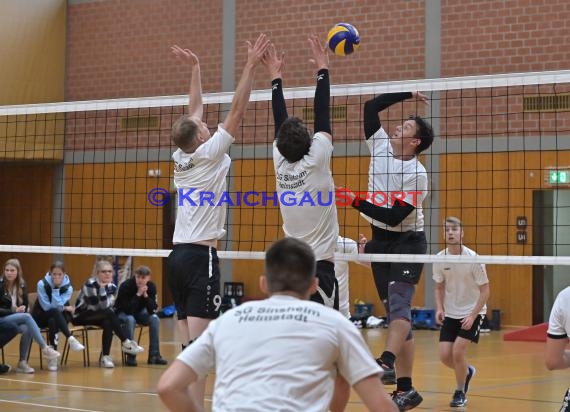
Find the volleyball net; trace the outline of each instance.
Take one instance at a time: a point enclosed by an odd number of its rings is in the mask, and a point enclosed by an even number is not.
[[[442,249],[442,219],[450,215],[460,218],[465,225],[465,242],[482,255],[504,256],[497,263],[526,262],[513,256],[560,255],[568,243],[564,234],[570,220],[565,217],[570,206],[563,191],[570,183],[570,71],[558,71],[331,86],[331,115],[334,145],[332,171],[336,186],[366,192],[370,157],[363,135],[363,103],[377,94],[420,90],[429,97],[429,107],[409,99],[380,113],[383,126],[389,134],[411,114],[420,114],[433,125],[436,137],[431,149],[420,155],[429,175],[429,195],[424,202],[425,226],[431,255]],[[0,236],[0,252],[78,253],[164,256],[169,252],[177,204],[186,197],[173,183],[171,126],[186,111],[188,96],[159,97],[0,107],[1,211],[3,226]],[[248,111],[229,153],[232,160],[224,199],[205,199],[202,207],[227,207],[226,236],[220,245],[221,257],[261,259],[268,244],[283,236],[278,203],[287,201],[276,196],[271,144],[275,135],[269,90],[253,91]],[[312,126],[314,87],[285,89],[289,115],[298,116]],[[369,225],[350,205],[338,205],[340,234],[356,240],[360,232],[370,237]],[[205,120],[212,131],[225,118],[233,93],[205,94]],[[418,256],[421,262],[439,258]],[[379,261],[383,257],[362,257]],[[121,249],[118,254],[107,250]],[[560,256],[557,261],[567,264]]]

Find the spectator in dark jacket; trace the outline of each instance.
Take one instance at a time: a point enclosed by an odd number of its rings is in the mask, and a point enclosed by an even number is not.
[[[129,339],[133,339],[134,332],[136,324],[149,326],[149,338],[150,344],[149,351],[148,364],[166,365],[167,361],[161,357],[159,348],[160,320],[156,314],[158,306],[157,301],[157,289],[155,284],[151,280],[151,270],[146,266],[139,266],[135,271],[135,276],[128,279],[120,285],[117,299],[115,303],[115,309],[119,318],[126,326],[127,332]],[[126,363],[129,366],[137,366],[136,355],[127,354]]]

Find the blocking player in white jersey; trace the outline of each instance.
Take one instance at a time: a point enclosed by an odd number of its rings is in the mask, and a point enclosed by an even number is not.
[[[558,294],[553,305],[550,315],[548,326],[546,343],[545,358],[546,367],[550,370],[565,369],[570,367],[570,352],[567,348],[569,342],[570,328],[570,287],[567,287]],[[565,412],[570,411],[570,387],[565,394],[560,412]]]
[[[336,279],[338,283],[339,299],[339,310],[345,317],[350,318],[349,295],[349,261],[336,259],[334,267]],[[359,253],[363,253],[367,240],[364,235],[360,234],[358,243],[352,239],[340,236],[337,237],[336,252],[338,253],[351,254],[357,255]],[[361,262],[357,260],[352,260],[357,263],[369,267],[369,263],[365,262]]]
[[[270,47],[263,61],[268,69],[272,82],[272,107],[275,124],[275,139],[273,145],[273,158],[276,177],[276,187],[280,200],[280,210],[283,221],[283,229],[286,236],[302,239],[310,245],[315,252],[317,260],[317,277],[319,281],[318,291],[310,299],[338,309],[338,288],[334,272],[334,254],[339,230],[334,192],[334,185],[330,165],[333,148],[332,142],[329,107],[330,103],[329,59],[326,45],[323,45],[317,36],[309,36],[309,41],[314,63],[317,69],[317,82],[314,101],[314,135],[311,137],[308,129],[298,117],[288,117],[282,86],[282,72],[284,64],[284,55],[278,56],[274,47]]]
[[[546,366],[549,370],[553,370],[570,368],[570,350],[566,349],[569,342],[570,330],[570,287],[567,287],[558,294],[553,305],[550,315],[548,326],[545,358]]]
[[[331,404],[337,374],[342,376],[353,386],[369,411],[397,411],[378,377],[382,371],[373,358],[360,333],[351,322],[335,310],[307,300],[317,287],[315,254],[307,243],[294,238],[285,238],[276,242],[267,250],[265,259],[266,273],[260,280],[260,288],[271,296],[266,300],[248,302],[228,311],[211,323],[203,334],[191,345],[182,352],[160,379],[158,386],[159,396],[171,411],[196,411],[196,400],[187,389],[188,385],[207,374],[211,369],[216,368],[212,405],[213,411],[318,411],[339,410],[337,405]]]
[[[231,160],[227,153],[245,113],[253,84],[254,72],[270,42],[265,35],[261,33],[253,46],[248,42],[247,60],[232,101],[231,107],[223,123],[219,124],[216,132],[211,136],[206,123],[202,122],[203,109],[200,66],[198,58],[191,50],[173,46],[172,51],[177,58],[190,66],[192,70],[190,88],[189,113],[179,118],[174,124],[172,130],[172,140],[178,148],[172,156],[174,163],[174,181],[178,189],[177,214],[173,239],[174,247],[167,261],[167,271],[168,283],[175,305],[184,346],[198,337],[205,329],[210,321],[218,316],[221,302],[219,263],[217,255],[217,240],[223,238],[226,207],[200,204],[200,197],[203,192],[214,193],[216,202],[224,192]],[[205,380],[192,387],[199,399],[203,399]]]
[[[482,321],[486,311],[486,303],[490,295],[490,289],[489,282],[484,264],[456,263],[434,263],[433,268],[433,278],[436,283],[435,291],[436,313],[437,322],[442,322],[439,341],[439,355],[443,364],[454,370],[457,386],[450,403],[451,407],[463,407],[467,402],[466,395],[468,391],[470,381],[475,373],[475,368],[467,363],[466,354],[469,343],[478,343]],[[476,256],[476,252],[463,245],[464,231],[462,221],[455,217],[446,217],[444,228],[446,248],[437,255],[455,255]]]
[[[352,200],[352,204],[371,224],[372,238],[365,247],[365,253],[406,254],[423,254],[427,252],[422,203],[428,192],[428,180],[425,168],[418,159],[419,154],[430,147],[434,139],[432,127],[419,116],[411,116],[389,136],[380,123],[379,112],[397,103],[413,97],[419,102],[427,104],[427,96],[418,92],[382,94],[366,102],[364,106],[364,127],[366,143],[371,153],[367,197],[368,201],[347,190],[346,195]],[[412,374],[415,344],[412,332],[411,315],[411,302],[415,292],[415,285],[419,282],[423,264],[400,262],[373,262],[371,266],[379,296],[386,309],[388,324],[388,334],[384,351],[377,360],[385,372],[382,378],[384,384],[397,384],[393,399],[403,411],[418,406],[423,400],[412,384]]]

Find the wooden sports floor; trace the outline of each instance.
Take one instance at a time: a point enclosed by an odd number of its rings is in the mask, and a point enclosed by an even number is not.
[[[470,346],[470,361],[478,370],[471,384],[466,408],[452,408],[448,406],[454,387],[453,373],[439,362],[437,355],[438,331],[416,330],[417,345],[414,378],[414,385],[424,397],[424,402],[415,410],[422,411],[443,411],[466,410],[477,411],[550,412],[559,410],[565,390],[570,386],[570,371],[549,372],[543,365],[543,343],[507,342],[502,341],[502,332],[493,332],[482,336],[479,345]],[[90,332],[92,367],[84,368],[81,353],[70,353],[68,365],[57,372],[40,371],[37,344],[33,345],[30,365],[37,369],[34,375],[17,374],[13,371],[0,377],[0,411],[24,412],[58,410],[63,411],[121,411],[140,412],[165,410],[156,393],[156,383],[165,367],[146,365],[146,354],[138,355],[139,367],[120,367],[119,342],[114,340],[112,355],[116,365],[115,369],[101,369],[95,363],[100,351],[100,332]],[[175,320],[163,319],[161,325],[161,352],[166,359],[172,360],[179,350],[176,335]],[[363,330],[364,336],[375,355],[382,349],[386,333],[385,329]],[[6,361],[15,368],[19,336],[5,347]],[[346,410],[353,412],[366,410],[354,393]],[[211,376],[208,383],[208,411],[210,405],[212,382]],[[142,338],[143,347],[148,345],[148,333],[146,328]]]

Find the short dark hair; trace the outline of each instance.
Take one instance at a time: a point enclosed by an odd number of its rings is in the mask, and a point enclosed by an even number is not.
[[[299,161],[301,159],[309,152],[311,144],[311,139],[308,131],[302,120],[296,117],[290,117],[283,122],[277,133],[277,147],[280,153],[284,156],[286,160],[292,163]]]
[[[458,218],[453,216],[449,216],[445,218],[445,223],[448,223],[456,225],[463,229],[463,225],[462,221]]]
[[[151,271],[149,267],[144,265],[141,265],[137,267],[135,271],[135,275],[144,276],[142,277],[149,276],[151,273]]]
[[[303,296],[308,291],[311,286],[316,273],[316,261],[314,252],[306,242],[295,238],[287,237],[276,242],[266,251],[265,264],[266,276],[268,289],[270,293],[285,292],[294,292]]]
[[[416,122],[417,127],[417,131],[415,136],[420,139],[421,143],[417,146],[416,151],[416,155],[428,149],[432,145],[434,138],[434,134],[432,126],[426,121],[422,118],[418,116],[410,116],[410,118]]]
[[[188,116],[184,115],[179,118],[172,126],[171,139],[176,146],[186,153],[190,153],[194,151],[195,147],[195,143],[196,137],[198,133],[198,126],[195,121]]]

